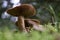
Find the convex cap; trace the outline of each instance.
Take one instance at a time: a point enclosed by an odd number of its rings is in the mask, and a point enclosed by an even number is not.
[[[21,16],[28,17],[32,16],[36,14],[36,11],[34,7],[30,4],[22,4],[19,6],[14,7],[16,8],[11,8],[7,10],[7,13],[13,16]]]

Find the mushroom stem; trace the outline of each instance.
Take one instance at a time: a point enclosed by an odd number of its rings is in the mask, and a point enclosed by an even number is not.
[[[20,31],[22,31],[26,32],[24,20],[24,17],[23,16],[19,16],[18,19],[18,27]]]

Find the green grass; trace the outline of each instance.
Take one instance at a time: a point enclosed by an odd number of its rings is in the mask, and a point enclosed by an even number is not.
[[[54,38],[52,34],[48,34],[47,32],[43,32],[41,33],[37,31],[33,31],[30,33],[21,33],[19,32],[15,33],[12,31],[11,31],[7,28],[5,28],[4,31],[0,31],[0,40],[54,40]]]
[[[14,28],[13,30],[10,30],[5,24],[3,29],[2,27],[0,30],[0,40],[54,40],[55,39],[55,35],[57,32],[58,34],[57,29],[56,27],[52,27],[49,23],[48,25],[44,25],[44,27],[47,29],[43,32],[41,32],[32,30],[32,32],[30,33],[23,33],[25,32],[22,33],[18,31],[19,32],[14,32]],[[12,26],[12,25],[11,24],[11,26]],[[14,25],[13,24],[13,26],[14,26]],[[2,30],[1,31],[1,29],[2,29]],[[52,32],[52,33],[51,34],[51,32]]]
[[[44,33],[40,33],[36,31],[34,31],[28,34],[26,33],[21,33],[17,32],[19,33],[14,33],[10,31],[6,31],[2,32],[0,30],[0,40],[54,40],[53,36],[50,34]]]

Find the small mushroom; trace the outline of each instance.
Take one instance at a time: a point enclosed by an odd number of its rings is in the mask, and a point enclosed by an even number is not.
[[[36,11],[34,7],[30,4],[22,4],[19,6],[14,7],[16,8],[11,8],[7,10],[7,13],[13,16],[19,17],[18,18],[18,26],[20,31],[26,31],[25,26],[24,19],[34,15],[36,14]]]
[[[42,31],[43,33],[44,29],[44,28],[41,24],[40,26],[40,21],[36,19],[26,19],[24,20],[25,22],[25,27],[27,32],[30,32],[33,28],[33,30]],[[17,20],[16,25],[17,26],[19,25],[17,24],[18,22]]]
[[[25,19],[25,22],[27,25],[26,25],[26,29],[28,32],[31,32],[31,30],[37,28],[38,25],[40,25],[40,21],[36,19]],[[34,27],[36,27],[34,28]],[[35,26],[34,26],[35,25]]]
[[[40,21],[36,19],[26,19],[26,20],[29,24],[32,25],[30,26],[32,28],[35,30],[43,32],[45,30],[44,27],[42,25],[40,25]],[[32,26],[32,27],[31,26]]]

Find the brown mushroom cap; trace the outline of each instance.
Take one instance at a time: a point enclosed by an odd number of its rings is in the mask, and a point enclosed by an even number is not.
[[[36,14],[36,11],[34,7],[30,4],[22,4],[19,6],[14,7],[16,8],[12,8],[7,10],[7,13],[13,16],[21,16],[28,17],[32,16]]]

